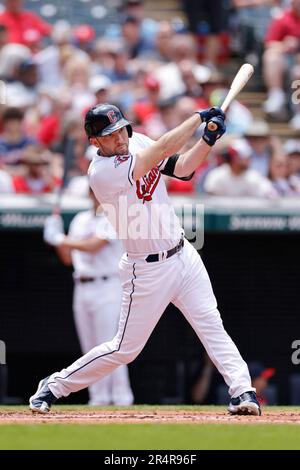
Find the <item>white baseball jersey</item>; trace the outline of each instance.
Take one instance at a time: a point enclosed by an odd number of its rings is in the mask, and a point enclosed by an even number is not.
[[[132,177],[137,152],[142,149],[149,147],[153,142],[150,138],[138,133],[133,133],[133,137],[129,141],[129,154],[109,157],[95,156],[90,166],[89,171],[90,184],[97,198],[101,203],[111,223],[114,227],[127,252],[133,254],[148,254],[171,249],[177,244],[183,233],[180,223],[169,198],[161,172],[165,165],[167,160],[164,161],[139,180],[135,182]]]
[[[109,223],[103,213],[96,216],[93,210],[89,210],[78,213],[71,222],[69,232],[69,236],[76,240],[81,240],[95,236],[101,239],[109,240],[109,243],[96,253],[90,253],[74,249],[71,252],[72,261],[74,268],[74,278],[83,276],[90,277],[97,277],[118,275],[118,264],[123,252],[122,244],[116,238],[116,234],[110,225],[111,235],[108,239],[109,234],[107,228]]]

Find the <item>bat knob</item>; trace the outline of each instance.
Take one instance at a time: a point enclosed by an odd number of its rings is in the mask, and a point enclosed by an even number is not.
[[[209,131],[216,131],[218,128],[217,124],[213,122],[209,122],[207,125]]]

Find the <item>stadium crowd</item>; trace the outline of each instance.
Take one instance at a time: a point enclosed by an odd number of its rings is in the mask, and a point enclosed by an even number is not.
[[[156,21],[146,17],[144,2],[140,0],[121,1],[115,24],[107,23],[104,32],[100,34],[87,20],[84,24],[74,24],[65,18],[58,19],[50,24],[41,16],[26,9],[23,0],[5,0],[0,16],[0,77],[1,81],[0,130],[0,193],[16,193],[39,194],[52,192],[62,184],[64,158],[72,153],[72,166],[65,191],[70,194],[87,195],[86,170],[96,150],[89,147],[83,128],[83,121],[86,110],[95,103],[112,102],[121,107],[129,119],[135,123],[134,130],[155,139],[181,122],[196,110],[219,104],[225,94],[231,80],[223,71],[233,54],[239,54],[256,65],[263,76],[268,98],[264,104],[265,119],[256,119],[244,103],[234,100],[227,113],[227,134],[213,149],[209,158],[198,170],[193,180],[186,182],[170,179],[168,183],[169,191],[175,193],[202,193],[235,197],[246,196],[273,198],[300,196],[300,141],[296,135],[300,128],[300,106],[291,99],[291,81],[300,78],[300,0],[281,1],[263,0],[219,0],[221,14],[216,22],[206,2],[183,2],[188,21]],[[275,120],[288,121],[296,137],[282,140],[271,133],[270,122]],[[201,127],[189,144],[201,136]]]

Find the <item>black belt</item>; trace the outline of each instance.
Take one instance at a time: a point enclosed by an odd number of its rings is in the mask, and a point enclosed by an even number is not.
[[[81,276],[83,277],[76,277],[75,280],[76,282],[85,283],[93,282],[97,280],[101,280],[105,281],[109,279],[109,277],[108,276],[96,277],[85,277]]]
[[[171,249],[166,252],[166,259],[169,258],[181,250],[184,245],[184,239],[182,238],[179,243],[175,247]],[[155,262],[159,261],[159,254],[149,254],[145,259],[146,262]]]

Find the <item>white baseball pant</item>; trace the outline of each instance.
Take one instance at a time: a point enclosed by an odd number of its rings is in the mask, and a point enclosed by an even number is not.
[[[75,282],[73,308],[76,328],[82,351],[85,354],[95,346],[110,340],[114,337],[118,328],[122,290],[118,276],[111,276],[106,280],[98,279],[92,282],[85,283]],[[89,387],[90,405],[107,405],[111,404],[120,405],[128,405],[132,404],[134,399],[129,380],[127,365],[122,365],[106,376],[94,383]]]
[[[88,386],[110,373],[121,364],[132,362],[141,351],[162,314],[170,302],[174,303],[182,312],[195,331],[205,348],[209,356],[223,377],[229,388],[229,393],[233,398],[247,391],[253,390],[247,365],[241,357],[237,348],[225,330],[218,310],[216,301],[206,269],[200,257],[194,248],[186,240],[183,249],[178,253],[167,259],[158,262],[148,263],[143,260],[131,258],[124,254],[120,264],[120,272],[123,290],[121,313],[118,331],[113,340],[97,346],[67,368],[51,375],[48,382],[50,390],[58,398],[79,390]]]

